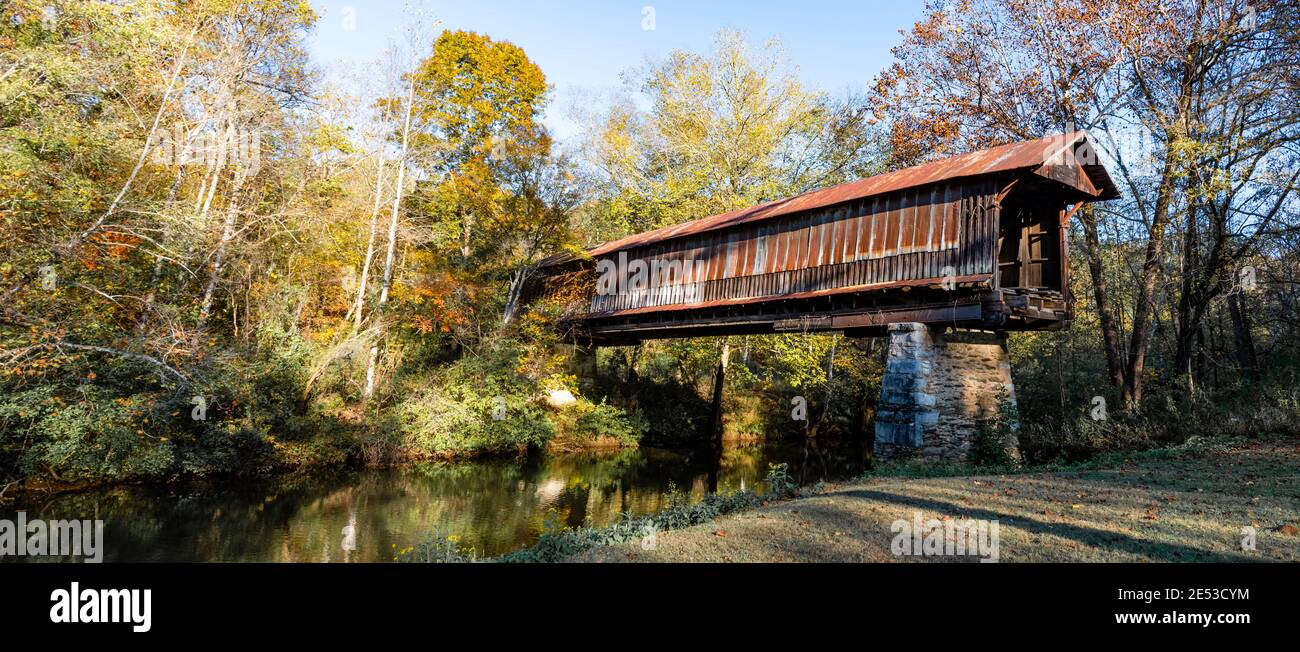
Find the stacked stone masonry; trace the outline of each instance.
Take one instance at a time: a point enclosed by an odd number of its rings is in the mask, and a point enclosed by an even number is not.
[[[888,336],[888,354],[875,421],[875,456],[884,459],[920,457],[932,460],[964,460],[971,449],[980,420],[994,419],[1004,409],[1015,405],[1015,392],[1004,333],[946,331],[917,323],[892,324]],[[1017,425],[1013,422],[1011,448],[1015,449],[1014,432]]]

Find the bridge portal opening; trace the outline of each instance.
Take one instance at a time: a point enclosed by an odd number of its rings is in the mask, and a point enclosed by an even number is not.
[[[1064,235],[1060,222],[1061,212],[1059,202],[1050,202],[1026,193],[1014,193],[1002,203],[998,239],[997,275],[1000,288],[1010,290],[1033,291],[1041,293],[1062,293],[1065,274]]]

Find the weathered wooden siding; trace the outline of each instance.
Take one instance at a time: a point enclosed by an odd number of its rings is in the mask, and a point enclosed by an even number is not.
[[[595,313],[661,306],[692,307],[730,299],[777,297],[794,293],[942,277],[944,268],[951,266],[958,277],[995,273],[998,214],[995,179],[986,178],[930,184],[732,228],[725,228],[605,254],[597,260],[642,260],[648,264],[694,261],[691,271],[681,278],[657,279],[642,291],[627,290],[594,296],[590,309]]]

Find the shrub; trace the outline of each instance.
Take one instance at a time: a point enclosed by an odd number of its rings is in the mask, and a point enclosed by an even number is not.
[[[1152,433],[1141,419],[1126,419],[1122,417],[1104,421],[1094,421],[1086,417],[1070,422],[1050,424],[1031,424],[1023,430],[1020,437],[1020,449],[1026,461],[1035,464],[1058,462],[1070,463],[1086,460],[1102,452],[1121,450],[1140,450],[1151,447],[1153,440]]]
[[[517,389],[509,394],[495,394],[466,383],[450,380],[441,385],[433,384],[412,387],[398,406],[401,447],[406,453],[417,457],[465,451],[516,449],[544,444],[554,433],[554,428],[544,409],[532,402],[532,395]]]
[[[36,388],[0,396],[0,446],[8,463],[22,476],[43,476],[66,482],[94,482],[112,479],[137,479],[162,477],[172,469],[174,447],[168,437],[150,433],[148,404],[153,398],[142,394],[118,398],[96,385],[86,385],[74,401],[56,394],[57,386],[45,385]]]
[[[575,404],[553,411],[549,415],[556,427],[557,433],[556,441],[563,440],[563,445],[580,447],[597,443],[610,443],[622,446],[636,446],[648,427],[642,418],[635,415],[629,415],[621,409],[605,402],[596,403],[580,397]]]
[[[976,466],[985,467],[1005,467],[1017,465],[1020,457],[1017,448],[1017,433],[1020,427],[1018,408],[1004,390],[998,398],[999,408],[995,414],[987,418],[978,420],[970,449],[968,453],[968,462]]]
[[[797,484],[789,474],[789,466],[786,462],[777,464],[769,464],[769,469],[766,478],[769,490],[773,495],[782,496],[791,495],[798,488]]]

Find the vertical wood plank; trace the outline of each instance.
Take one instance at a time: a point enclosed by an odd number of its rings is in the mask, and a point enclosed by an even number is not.
[[[953,184],[947,184],[945,194],[945,227],[944,243],[945,247],[958,247],[958,222],[959,208],[956,193]]]
[[[909,189],[900,193],[899,226],[900,231],[897,252],[901,254],[910,253],[912,249],[915,224],[915,214],[916,210],[914,194]]]

